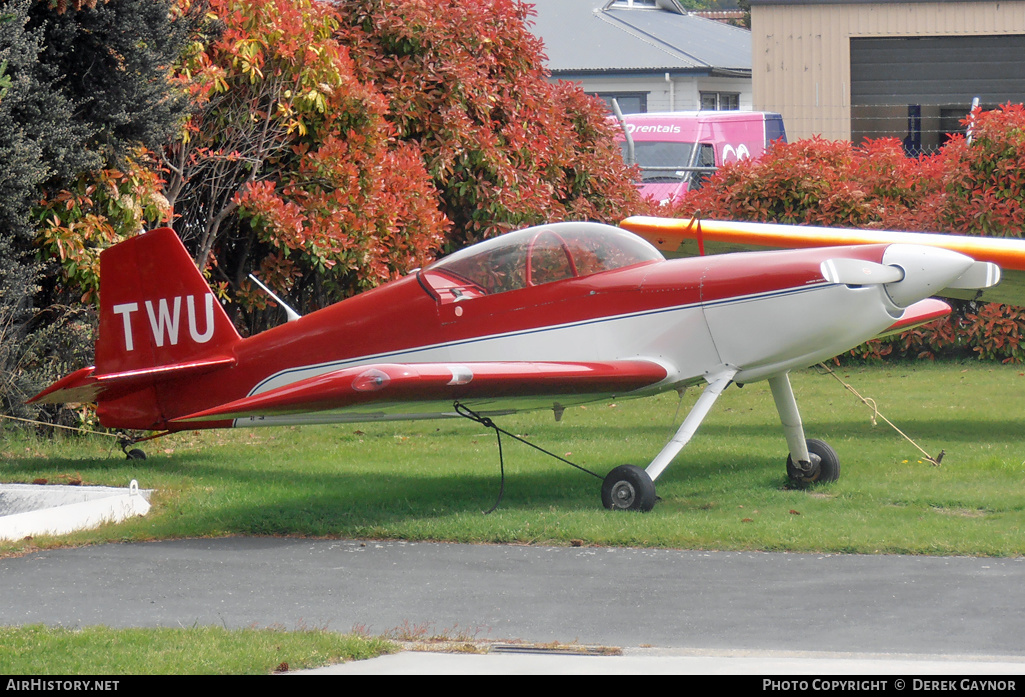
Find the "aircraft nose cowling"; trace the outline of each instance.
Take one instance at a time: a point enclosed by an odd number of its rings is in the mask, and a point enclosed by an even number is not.
[[[897,307],[906,308],[918,301],[935,295],[948,286],[974,265],[974,259],[960,253],[941,248],[907,244],[892,244],[884,251],[882,264],[900,268],[904,273],[903,279],[883,285],[890,299]]]

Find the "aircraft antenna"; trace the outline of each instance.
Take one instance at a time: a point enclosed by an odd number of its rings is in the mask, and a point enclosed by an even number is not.
[[[288,322],[291,322],[300,319],[301,315],[300,315],[283,301],[253,274],[249,274],[249,278],[254,282],[285,310]]]

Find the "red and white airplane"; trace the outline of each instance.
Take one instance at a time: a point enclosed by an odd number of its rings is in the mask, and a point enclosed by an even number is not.
[[[999,267],[955,252],[921,245],[887,244],[724,255],[667,261],[651,244],[623,229],[592,223],[558,223],[520,230],[469,247],[405,277],[251,337],[241,339],[171,228],[156,229],[110,248],[101,257],[101,307],[95,366],[74,372],[33,398],[32,402],[97,402],[100,421],[106,427],[166,431],[201,428],[454,417],[457,402],[486,417],[530,409],[552,409],[558,419],[566,407],[599,400],[641,397],[702,384],[704,389],[674,437],[645,469],[631,465],[616,466],[604,479],[601,497],[606,508],[648,510],[655,504],[655,481],[693,435],[719,396],[730,384],[769,380],[789,449],[787,472],[798,481],[836,480],[840,470],[835,452],[822,441],[806,439],[787,372],[818,363],[876,336],[935,319],[950,311],[945,302],[927,299],[946,288],[983,289],[999,281]]]

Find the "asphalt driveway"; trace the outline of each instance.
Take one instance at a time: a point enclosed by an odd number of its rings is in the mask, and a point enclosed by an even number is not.
[[[491,641],[568,642],[673,650],[831,652],[1025,658],[1025,559],[878,556],[554,547],[264,538],[226,538],[105,545],[48,551],[0,560],[0,624],[40,623],[64,626],[137,626],[318,627],[343,632],[358,628],[381,634],[397,628]]]

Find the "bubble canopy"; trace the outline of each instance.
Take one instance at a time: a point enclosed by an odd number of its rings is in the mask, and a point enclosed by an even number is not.
[[[471,284],[478,294],[490,295],[572,278],[578,278],[637,264],[665,260],[660,252],[645,240],[623,229],[598,223],[568,222],[549,224],[515,231],[466,248],[428,266],[423,272],[423,279],[437,291],[448,285],[445,278]]]

